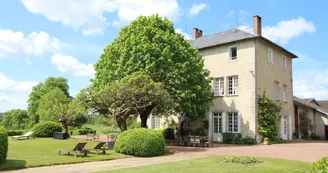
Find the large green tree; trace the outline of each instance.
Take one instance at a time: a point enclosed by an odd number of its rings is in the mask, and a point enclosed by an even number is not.
[[[67,79],[60,77],[49,77],[42,84],[42,82],[32,88],[32,91],[29,96],[28,103],[28,112],[30,116],[30,126],[32,126],[37,123],[39,122],[39,117],[38,113],[39,101],[43,95],[56,88],[59,88],[68,98],[69,96],[69,91],[68,93],[69,87]]]
[[[107,87],[101,91],[97,91],[96,87],[90,87],[81,91],[78,95],[77,98],[88,108],[95,111],[96,113],[104,115],[110,115],[114,116],[119,127],[124,132],[127,128],[126,121],[130,116],[137,115],[146,110],[150,105],[159,114],[170,111],[171,100],[168,92],[164,89],[163,84],[158,82],[154,82],[148,75],[143,72],[136,72],[123,78],[120,82],[114,83]]]
[[[210,84],[211,80],[208,71],[204,69],[204,63],[202,57],[199,55],[197,50],[193,48],[183,35],[176,33],[172,23],[166,18],[162,18],[157,15],[147,17],[141,16],[127,26],[121,29],[119,36],[109,45],[105,49],[99,60],[95,65],[96,75],[93,84],[96,88],[100,90],[120,80],[126,76],[137,71],[145,71],[154,81],[163,83],[166,91],[171,95],[175,104],[173,106],[176,112],[186,115],[186,118],[196,118],[204,115],[212,102],[213,97]],[[150,106],[140,113],[144,128],[149,114],[154,107]]]
[[[5,115],[2,118],[1,124],[7,129],[11,129],[15,130],[20,129],[24,129],[28,126],[29,118],[28,114],[26,110],[16,109],[14,109],[9,111],[3,114]]]
[[[68,131],[68,126],[72,125],[76,126],[80,121],[86,114],[86,110],[83,106],[78,104],[78,103],[75,99],[71,102],[70,98],[61,90],[59,88],[55,88],[47,93],[43,96],[41,97],[38,109],[38,115],[40,115],[40,120],[43,121],[54,121],[62,123],[66,133],[69,134]]]

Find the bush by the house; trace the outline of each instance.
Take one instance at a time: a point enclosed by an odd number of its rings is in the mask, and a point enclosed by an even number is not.
[[[242,142],[242,135],[239,133],[226,132],[224,133],[223,134],[223,143],[228,144],[242,144],[243,140]]]
[[[261,161],[254,157],[242,156],[231,156],[229,157],[225,157],[223,160],[223,162],[233,163],[244,164],[251,164],[260,163]]]
[[[33,131],[37,138],[38,137],[52,137],[54,132],[62,132],[62,128],[61,124],[57,123],[58,122],[48,121],[43,121],[39,123],[34,125],[33,127]]]
[[[244,141],[242,143],[244,144],[253,145],[255,142],[253,138],[249,136],[247,136],[241,140]]]
[[[25,132],[22,130],[7,130],[7,132],[8,136],[12,136],[21,135]]]
[[[139,128],[135,128],[137,129],[133,129],[125,131],[119,135],[114,146],[115,151],[119,153],[137,156],[146,157],[161,155],[165,152],[165,143],[163,135],[159,135],[160,131],[150,130],[152,129]]]
[[[120,133],[120,130],[119,129],[115,129],[110,127],[108,129],[101,131],[102,134],[106,134],[115,133],[116,134]]]
[[[81,135],[92,134],[96,134],[96,130],[93,130],[92,128],[84,127],[80,128],[82,129],[78,129],[74,131],[74,135]]]
[[[158,135],[162,138],[164,138],[164,130],[162,129],[156,129],[154,130],[157,134]]]
[[[8,149],[8,136],[6,130],[2,127],[0,125],[0,164],[4,163],[6,161]]]
[[[310,169],[309,172],[312,173],[327,173],[328,171],[328,157],[324,157],[326,158],[323,158],[317,161],[312,164]]]
[[[310,138],[313,140],[320,140],[322,138],[320,136],[315,133],[311,133]]]
[[[166,128],[163,133],[164,133],[165,140],[166,139],[175,139],[174,128],[170,127],[168,128]]]

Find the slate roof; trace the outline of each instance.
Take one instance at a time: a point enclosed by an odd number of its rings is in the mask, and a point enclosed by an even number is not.
[[[233,42],[243,40],[254,38],[260,38],[282,49],[292,55],[292,58],[297,58],[297,56],[282,47],[266,38],[255,34],[240,30],[240,29],[235,28],[226,31],[215,33],[210,35],[206,35],[194,40],[189,40],[189,41],[194,48],[198,49],[202,49],[219,45]]]
[[[328,109],[328,100],[317,100],[318,104],[322,107],[326,109]]]
[[[317,105],[310,102],[306,100],[299,98],[295,96],[293,96],[294,103],[297,103],[308,107],[316,110],[317,111],[322,113],[328,116],[328,109],[322,108],[324,107],[317,106]]]

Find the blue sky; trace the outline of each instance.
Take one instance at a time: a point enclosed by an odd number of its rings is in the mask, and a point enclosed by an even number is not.
[[[300,59],[295,59],[293,63],[294,89],[294,95],[302,97],[314,97],[318,99],[328,99],[328,66],[327,56],[323,53],[327,45],[328,36],[327,9],[328,2],[319,0],[315,3],[304,0],[237,0],[233,1],[213,0],[202,1],[190,0],[141,0],[137,1],[131,0],[10,0],[0,2],[0,113],[15,108],[26,109],[26,101],[33,86],[50,76],[61,76],[67,78],[69,82],[71,95],[77,94],[81,88],[86,87],[90,84],[89,80],[95,75],[92,64],[96,63],[100,56],[104,47],[109,44],[118,34],[119,30],[140,15],[149,15],[157,13],[162,16],[168,17],[175,25],[176,31],[184,34],[186,38],[191,38],[192,28],[196,27],[202,30],[204,35],[222,31],[236,27],[252,32],[252,16],[259,14],[262,18],[263,35],[298,55]]]

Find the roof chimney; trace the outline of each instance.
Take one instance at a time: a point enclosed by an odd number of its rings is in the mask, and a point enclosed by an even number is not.
[[[255,16],[253,16],[254,28],[254,33],[260,36],[262,35],[261,19],[261,17],[257,15]]]
[[[200,30],[197,28],[193,28],[193,36],[194,40],[199,39],[197,38],[202,37],[202,30]]]

